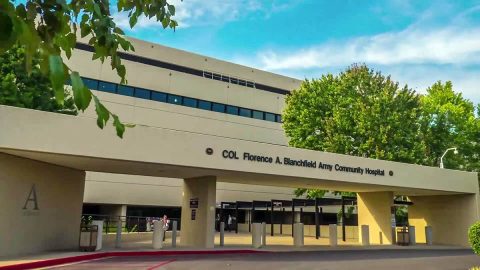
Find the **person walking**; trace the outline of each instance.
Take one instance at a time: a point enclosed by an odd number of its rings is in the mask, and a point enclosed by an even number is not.
[[[228,218],[227,223],[228,231],[230,232],[232,228],[232,226],[233,220],[231,215],[229,215]]]
[[[166,235],[166,233],[169,228],[169,224],[170,220],[168,219],[167,215],[164,215],[162,219],[162,228],[164,232],[163,237],[163,241],[165,241]]]

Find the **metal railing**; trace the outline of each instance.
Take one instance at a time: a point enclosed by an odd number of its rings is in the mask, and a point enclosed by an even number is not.
[[[108,234],[109,233],[116,233],[118,224],[118,222],[122,222],[122,233],[137,233],[146,232],[153,230],[153,226],[146,225],[149,223],[152,225],[154,220],[160,220],[162,217],[153,217],[131,216],[100,215],[98,214],[82,214],[81,220],[83,224],[87,224],[94,220],[103,220],[104,224],[102,233]],[[172,228],[173,221],[176,220],[178,225],[178,229],[180,229],[180,218],[169,218],[169,230],[173,229]]]

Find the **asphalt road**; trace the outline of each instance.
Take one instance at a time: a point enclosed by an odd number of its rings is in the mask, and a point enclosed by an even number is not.
[[[372,269],[427,270],[452,269],[467,270],[473,266],[480,266],[480,257],[474,254],[469,250],[458,249],[444,250],[364,250],[342,251],[314,251],[292,252],[280,252],[245,254],[203,255],[161,256],[115,257],[56,267],[54,269],[74,270],[79,269],[140,269],[144,270],[167,269],[227,269],[232,270],[236,269],[243,270],[266,269],[270,270],[289,269],[326,269],[330,270],[345,269],[351,270]]]

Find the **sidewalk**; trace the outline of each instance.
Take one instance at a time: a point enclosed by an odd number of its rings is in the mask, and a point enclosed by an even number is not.
[[[90,260],[113,256],[147,256],[170,255],[195,254],[211,254],[269,252],[280,252],[339,251],[364,250],[403,250],[407,249],[415,250],[424,249],[428,250],[433,249],[467,249],[463,247],[445,246],[427,246],[423,244],[412,246],[382,245],[360,246],[355,239],[351,239],[345,242],[338,241],[338,246],[334,247],[328,246],[328,238],[315,239],[314,237],[305,237],[305,246],[299,248],[293,246],[293,238],[287,235],[270,237],[272,236],[267,236],[267,246],[259,249],[255,249],[251,248],[251,234],[240,234],[228,233],[225,237],[225,247],[219,247],[219,235],[217,234],[215,240],[216,247],[212,249],[195,249],[179,246],[180,237],[177,238],[177,247],[171,248],[171,239],[167,238],[164,244],[164,248],[160,250],[153,250],[151,240],[135,241],[123,241],[120,248],[115,248],[112,243],[105,243],[102,251],[92,252],[62,251],[51,252],[26,256],[7,258],[0,258],[0,269],[24,269],[19,265],[29,263],[43,263],[46,265],[54,265],[70,263],[86,260]]]

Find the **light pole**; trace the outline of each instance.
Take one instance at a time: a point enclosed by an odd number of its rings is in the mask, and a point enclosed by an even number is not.
[[[440,168],[444,168],[443,159],[445,155],[446,155],[448,151],[453,150],[454,150],[454,154],[458,154],[457,148],[455,147],[451,148],[448,148],[443,154],[440,159]]]

